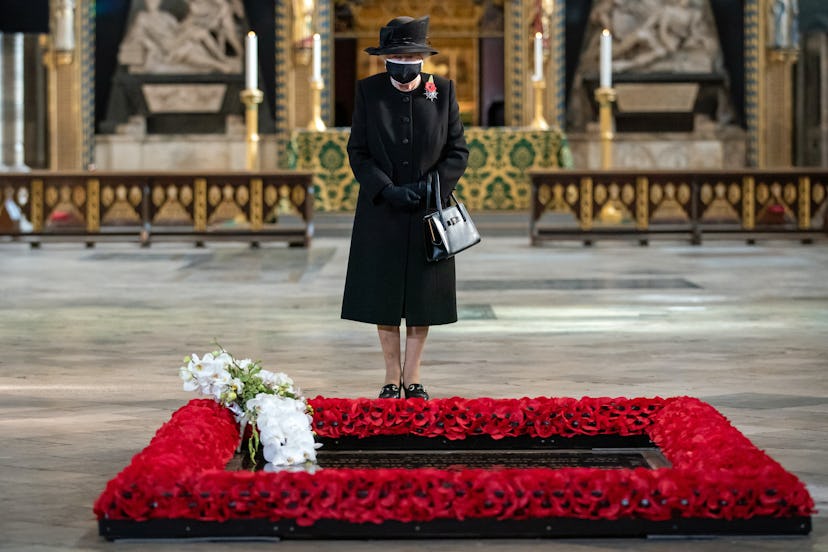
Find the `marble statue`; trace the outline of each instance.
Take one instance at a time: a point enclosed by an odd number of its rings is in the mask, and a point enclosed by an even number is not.
[[[719,44],[711,13],[705,0],[640,0],[636,2],[624,2],[620,0],[598,0],[592,10],[588,29],[586,46],[581,57],[582,67],[597,71],[600,33],[606,27],[613,35],[613,71],[617,73],[633,72],[667,72],[708,73],[713,71],[720,62]]]
[[[553,28],[555,4],[554,0],[541,0],[540,5],[540,13],[543,36],[547,38],[553,36],[554,32]]]
[[[293,40],[296,45],[309,45],[309,41],[312,39],[313,31],[313,15],[315,8],[315,0],[292,0],[293,20]]]
[[[180,21],[169,12],[161,9],[161,0],[144,0],[145,9],[136,13],[121,44],[118,57],[120,63],[126,66],[131,73],[180,74],[207,73],[240,73],[242,68],[243,47],[241,43],[239,22],[243,17],[243,8],[240,0],[189,0],[187,13]]]
[[[608,29],[613,36],[612,68],[614,75],[636,75],[657,74],[661,76],[680,74],[725,74],[722,54],[712,13],[707,0],[594,0],[585,35],[584,46],[574,78],[568,109],[568,124],[570,128],[581,129],[593,118],[591,103],[583,79],[597,78],[599,66],[600,36],[603,29]]]
[[[790,40],[792,48],[798,48],[800,43],[799,18],[799,5],[798,0],[790,0],[791,14],[791,23]]]
[[[772,0],[769,6],[770,16],[768,19],[768,39],[770,47],[778,49],[798,48],[799,42],[799,34],[798,17],[799,11],[798,0]]]
[[[624,37],[614,49],[614,56],[619,60],[614,63],[614,70],[621,72],[648,67],[658,61],[668,58],[682,49],[691,49],[696,48],[706,51],[705,35],[701,23],[701,12],[690,8],[688,0],[674,0],[672,4],[665,4],[662,10],[654,13],[647,18],[642,25]],[[699,63],[697,68],[710,70],[710,64]],[[712,54],[707,61],[712,61]]]

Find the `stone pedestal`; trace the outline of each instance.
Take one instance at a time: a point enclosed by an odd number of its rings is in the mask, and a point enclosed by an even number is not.
[[[201,171],[246,170],[246,144],[244,132],[231,135],[200,134],[186,135],[146,135],[137,137],[128,135],[96,135],[96,166],[100,170],[126,171],[145,170],[196,170]],[[277,168],[277,156],[276,137],[272,135],[261,135],[260,148],[261,170],[272,170]]]
[[[137,75],[121,72],[114,79],[106,120],[101,122],[100,131],[105,134],[123,132],[122,126],[132,124],[136,117],[144,118],[144,131],[149,134],[221,134],[232,132],[230,118],[245,113],[239,96],[245,84],[242,75]],[[271,132],[273,125],[268,104],[261,104],[259,111],[259,128]]]
[[[722,168],[743,168],[746,163],[746,139],[744,130],[737,127],[717,128],[715,124],[703,117],[697,117],[693,133],[640,133],[636,132],[616,133],[613,143],[613,168],[653,169]],[[573,166],[578,168],[601,169],[601,146],[597,124],[590,124],[586,133],[573,133],[568,135],[573,157]]]

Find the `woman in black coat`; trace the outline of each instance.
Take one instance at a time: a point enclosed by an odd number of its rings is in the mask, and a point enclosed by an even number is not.
[[[348,150],[351,167],[360,186],[355,215],[342,309],[342,318],[377,325],[386,368],[385,384],[379,398],[399,398],[402,386],[406,397],[429,398],[420,381],[420,361],[429,326],[457,322],[454,259],[429,264],[425,258],[423,219],[426,213],[426,178],[431,171],[440,175],[442,201],[446,201],[466,167],[468,154],[453,81],[421,72],[423,56],[437,54],[427,43],[428,16],[420,18],[397,17],[380,30],[380,47],[365,49],[368,54],[385,56],[387,72],[358,81]],[[403,318],[406,322],[405,357],[401,358],[400,325]]]

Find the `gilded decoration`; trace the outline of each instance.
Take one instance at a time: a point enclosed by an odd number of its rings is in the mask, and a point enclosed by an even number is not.
[[[636,228],[643,229],[647,227],[649,218],[649,182],[647,177],[638,177],[636,180]]]
[[[478,104],[480,65],[478,54],[478,40],[482,35],[503,34],[502,23],[499,30],[493,32],[486,23],[490,5],[502,2],[447,2],[443,0],[361,0],[346,2],[337,2],[341,13],[347,13],[347,17],[340,16],[337,22],[336,37],[356,37],[357,63],[356,71],[358,80],[385,70],[380,56],[370,56],[362,52],[367,47],[376,46],[379,29],[392,19],[402,14],[416,16],[426,14],[430,15],[429,40],[439,54],[432,58],[426,58],[423,67],[423,71],[450,78],[456,82],[457,98],[463,120],[468,123],[477,124],[479,120]]]
[[[581,178],[581,189],[580,212],[579,217],[581,230],[591,230],[593,226],[593,179],[589,177]]]
[[[263,223],[263,183],[261,178],[255,178],[250,181],[251,194],[250,201],[250,226],[252,230],[261,230]]]
[[[207,228],[207,180],[204,178],[196,178],[194,182],[195,190],[195,201],[193,205],[193,227],[196,232],[204,232]]]
[[[44,212],[47,228],[55,229],[62,228],[85,228],[87,223],[86,215],[87,209],[86,203],[87,193],[85,181],[77,180],[50,183],[46,185],[44,190],[45,206]]]
[[[738,181],[725,182],[721,180],[714,183],[704,182],[700,190],[700,196],[702,207],[702,220],[711,223],[738,223],[740,219],[738,209],[742,196],[742,190]]]
[[[40,179],[34,179],[31,183],[31,220],[33,227],[33,231],[38,232],[43,231],[44,211],[43,207],[44,203],[44,182]]]
[[[756,192],[755,219],[757,225],[771,225],[795,223],[801,226],[804,221],[799,219],[800,209],[800,204],[798,200],[798,180],[794,181],[792,176],[789,176],[790,180],[781,181],[774,178],[761,178],[756,185]]]
[[[639,232],[688,233],[694,243],[700,243],[702,233],[734,230],[767,232],[780,235],[802,232],[823,233],[828,230],[828,174],[823,170],[792,169],[788,171],[677,171],[669,173],[661,171],[621,171],[535,170],[531,172],[533,201],[530,220],[530,234],[533,245],[548,236],[572,233],[573,225],[560,222],[559,216],[553,226],[541,220],[545,212],[571,213],[582,232],[587,233],[596,228],[632,234]]]
[[[42,171],[38,173],[0,174],[0,235],[19,235],[42,236],[70,231],[80,239],[87,239],[99,234],[129,236],[130,226],[142,243],[148,243],[153,235],[172,234],[182,236],[209,231],[219,236],[227,230],[242,240],[246,234],[252,242],[259,235],[286,241],[296,245],[308,245],[312,236],[313,207],[306,191],[310,188],[312,175],[308,172],[285,171],[257,173],[255,178],[234,174],[217,174],[207,177],[181,173],[163,174],[115,173],[97,172],[86,177]],[[279,226],[276,215],[280,206],[298,213],[304,223]],[[30,221],[31,225],[4,224],[6,208]],[[8,207],[8,202],[15,203],[15,210]],[[209,205],[208,195],[213,196],[213,204]]]
[[[691,190],[689,185],[685,182],[681,182],[677,184],[671,181],[662,184],[655,183],[650,190],[650,201],[652,205],[652,209],[649,220],[653,222],[678,223],[683,223],[689,221],[689,216],[691,196]]]
[[[100,181],[95,178],[87,180],[86,201],[86,210],[87,232],[96,232],[100,230]]]
[[[799,188],[798,192],[799,208],[798,227],[802,229],[807,229],[810,225],[810,179],[806,176],[804,176],[799,179]]]
[[[612,226],[634,221],[636,209],[636,181],[634,177],[623,177],[625,179],[593,180],[591,212],[595,213],[594,218],[590,217],[591,222],[598,226]]]
[[[101,190],[101,209],[103,213],[101,220],[102,225],[131,225],[140,224],[141,216],[139,211],[143,198],[143,194],[139,185],[117,184],[104,184]]]
[[[208,191],[209,204],[207,224],[210,225],[222,223],[232,223],[241,225],[247,223],[247,219],[244,208],[248,203],[249,193],[247,186],[234,186],[229,183],[224,183],[222,186],[214,184],[209,186]]]
[[[157,225],[189,225],[193,223],[193,218],[187,207],[187,198],[190,198],[189,194],[182,194],[182,189],[171,183],[166,186],[162,185],[154,185],[152,193],[153,204],[157,209],[151,223]]]
[[[565,136],[558,130],[534,130],[498,127],[488,128],[473,127],[466,129],[465,135],[469,150],[468,168],[458,184],[457,192],[469,209],[525,209],[529,207],[531,185],[528,171],[535,169],[548,169],[571,166],[571,155]],[[290,168],[313,171],[316,209],[320,211],[347,211],[355,208],[359,188],[348,163],[347,144],[350,133],[349,129],[332,129],[324,132],[299,130],[294,133],[288,153]]]

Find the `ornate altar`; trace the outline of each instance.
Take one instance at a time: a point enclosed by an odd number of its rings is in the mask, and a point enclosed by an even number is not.
[[[496,120],[514,128],[529,124],[533,117],[532,35],[543,33],[543,75],[547,82],[541,96],[547,122],[563,128],[565,113],[572,103],[566,99],[566,78],[577,70],[577,59],[569,68],[565,48],[581,50],[575,33],[563,35],[580,3],[546,0],[466,0],[454,2],[434,0],[292,0],[268,6],[266,17],[253,17],[253,23],[272,17],[272,41],[263,34],[260,44],[272,44],[275,62],[261,65],[272,73],[261,75],[275,90],[270,106],[273,117],[261,122],[263,133],[270,122],[274,131],[262,148],[263,154],[273,153],[268,168],[283,164],[293,131],[307,126],[311,111],[308,90],[309,65],[308,36],[313,31],[321,37],[322,117],[327,125],[336,125],[342,106],[350,110],[353,88],[348,85],[342,60],[351,54],[353,79],[370,72],[375,61],[360,50],[375,40],[378,27],[398,13],[431,14],[434,46],[441,52],[426,69],[448,75],[463,84],[461,100],[465,123],[486,125]],[[790,68],[797,56],[796,0],[744,0],[741,13],[725,20],[735,35],[745,34],[728,64],[730,76],[744,68],[744,78],[732,91],[745,126],[723,136],[717,121],[703,127],[698,147],[687,148],[682,140],[669,140],[660,132],[636,141],[620,135],[615,157],[623,166],[694,167],[711,160],[705,167],[734,168],[738,165],[770,166],[790,163],[791,91]],[[95,120],[95,93],[109,94],[107,85],[95,79],[110,79],[104,62],[96,68],[94,52],[117,51],[106,32],[112,20],[90,0],[75,0],[74,25],[76,44],[64,52],[50,96],[58,101],[48,109],[61,137],[53,151],[72,150],[71,162],[54,161],[55,167],[80,168],[94,164],[119,171],[139,164],[163,169],[174,168],[151,152],[141,157],[134,154],[135,144],[168,142],[162,136],[142,141],[141,127],[130,126],[126,135],[96,136],[93,131],[105,129],[101,120]],[[635,10],[643,12],[642,33],[617,34],[618,71],[632,72],[645,66],[675,67],[663,51],[679,52],[688,63],[710,49],[710,35],[698,30],[710,27],[709,19],[679,16],[705,3],[699,0],[662,3],[651,0],[621,3],[595,0],[595,9],[612,5],[611,28],[634,29],[628,16]],[[596,131],[587,125],[582,133],[567,129],[577,166],[595,166]],[[161,0],[159,10],[176,12],[177,25],[183,25],[188,13],[172,6],[209,5],[238,6],[237,0]],[[225,41],[225,57],[238,59],[238,51],[225,24],[212,30],[213,39]],[[630,102],[640,97],[635,86],[629,86],[629,95],[620,90],[618,107],[634,114],[648,107]],[[155,105],[170,110],[179,104],[163,94],[152,97]],[[152,11],[156,0],[134,0],[134,12]],[[196,15],[190,16],[192,28],[228,20],[225,16],[199,21]],[[135,15],[123,4],[116,15],[130,27]],[[228,169],[244,158],[234,149],[231,156],[217,163]],[[242,148],[243,131],[236,125],[226,135]],[[122,61],[133,59],[142,47],[136,42],[121,55]],[[192,169],[193,158],[179,154],[172,160]],[[499,97],[487,97],[493,89],[488,78],[500,83]],[[166,32],[163,24],[147,26],[155,32]],[[52,0],[53,14],[66,3]],[[207,45],[195,41],[191,55]],[[96,139],[105,151],[94,156]],[[340,47],[349,40],[352,54]],[[235,102],[236,94],[228,90],[225,95]],[[724,35],[733,50],[735,38]],[[653,99],[673,100],[668,93]],[[685,107],[693,99],[683,94]],[[167,111],[170,120],[181,114]],[[694,132],[701,127],[694,117]],[[257,3],[246,2],[247,10]]]
[[[466,129],[465,134],[469,150],[468,168],[458,184],[457,193],[470,209],[524,209],[530,206],[531,184],[528,171],[532,169],[551,169],[572,166],[571,155],[565,136],[558,130],[538,130],[506,127],[488,128],[471,127]],[[346,150],[350,129],[338,128],[320,132],[300,130],[293,134],[288,153],[290,168],[313,172],[317,211],[334,211],[351,210],[355,208],[359,186],[355,180],[349,164]]]

